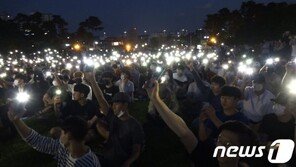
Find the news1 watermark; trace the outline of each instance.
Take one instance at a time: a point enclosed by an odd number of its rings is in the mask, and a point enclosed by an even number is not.
[[[231,146],[227,147],[223,146],[217,146],[214,151],[213,156],[214,157],[236,157],[238,156],[242,158],[246,158],[253,157],[258,158],[263,157],[264,153],[264,150],[266,150],[266,146]],[[278,164],[282,164],[288,162],[292,157],[295,145],[294,141],[289,139],[280,139],[275,141],[270,145],[270,147],[268,153],[268,159],[270,163]]]

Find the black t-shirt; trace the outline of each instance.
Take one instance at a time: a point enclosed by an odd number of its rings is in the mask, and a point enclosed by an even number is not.
[[[61,112],[61,116],[59,117],[63,120],[70,116],[78,116],[82,118],[87,121],[88,120],[89,120],[99,113],[98,106],[93,103],[92,101],[88,100],[87,100],[85,105],[81,106],[77,101],[72,100],[68,100],[68,101],[63,103],[60,110]]]
[[[112,87],[108,88],[104,85],[100,85],[100,87],[104,95],[105,99],[109,102],[113,101],[112,100],[112,97],[117,93],[119,92],[119,88],[117,86],[113,85]]]
[[[208,140],[204,142],[199,141],[196,147],[193,151],[189,156],[191,160],[194,164],[195,167],[219,167],[217,159],[213,157],[213,150],[214,152],[213,142],[212,140]]]
[[[104,150],[104,158],[110,162],[112,166],[121,166],[124,161],[128,159],[132,153],[133,145],[138,144],[143,145],[144,143],[144,132],[141,125],[140,126],[139,122],[132,117],[129,119],[124,121],[120,120],[117,116],[116,117],[111,109],[110,109],[105,119],[109,127],[109,137]]]

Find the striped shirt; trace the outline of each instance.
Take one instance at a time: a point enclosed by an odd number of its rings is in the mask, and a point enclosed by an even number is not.
[[[94,153],[89,149],[89,152],[79,158],[75,158],[71,157],[70,153],[60,141],[61,140],[55,140],[51,138],[42,136],[32,129],[30,134],[27,138],[23,139],[31,146],[38,151],[44,153],[52,155],[54,155],[56,160],[57,160],[57,166],[60,167],[100,167],[100,163],[98,159]]]

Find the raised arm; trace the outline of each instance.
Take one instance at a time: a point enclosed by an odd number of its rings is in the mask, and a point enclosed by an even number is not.
[[[195,81],[198,88],[204,93],[206,93],[206,90],[208,90],[208,88],[203,82],[199,74],[198,75],[198,71],[196,67],[195,68],[193,64],[191,64],[188,66],[193,75],[194,81]]]
[[[30,128],[21,120],[20,119],[20,115],[15,114],[15,113],[10,107],[8,114],[9,119],[12,121],[18,132],[23,139],[24,140],[33,148],[40,152],[53,155],[57,154],[58,149],[61,144],[60,143],[58,140],[55,140],[51,138],[42,136],[35,131]]]
[[[151,90],[147,90],[151,100],[153,104],[156,108],[160,115],[164,121],[169,127],[180,139],[186,148],[187,152],[190,153],[194,150],[197,145],[198,141],[194,134],[193,133],[188,127],[182,118],[177,115],[170,110],[167,105],[163,102],[159,96],[159,85],[156,81],[154,86]]]
[[[91,85],[91,86],[96,98],[97,99],[102,111],[104,115],[107,115],[110,107],[103,94],[101,90],[96,82],[95,77],[93,72],[89,72],[85,73],[85,75],[86,80],[88,80]]]

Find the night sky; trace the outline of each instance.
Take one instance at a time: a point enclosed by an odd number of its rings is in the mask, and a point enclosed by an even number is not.
[[[96,16],[103,21],[104,31],[109,35],[119,35],[125,31],[135,26],[140,34],[145,30],[152,32],[161,31],[165,29],[169,31],[176,31],[184,28],[190,30],[194,30],[202,26],[207,14],[214,13],[223,7],[227,7],[231,9],[239,9],[242,0],[0,0],[0,12],[7,12],[10,14],[15,15],[20,12],[28,14],[38,11],[44,13],[60,14],[69,24],[68,28],[71,31],[77,30],[78,24],[90,15]],[[258,0],[255,2],[267,3],[272,1],[270,0]],[[292,3],[292,2],[296,3],[296,0],[286,0],[286,2]],[[283,0],[272,0],[275,2],[280,2]]]

